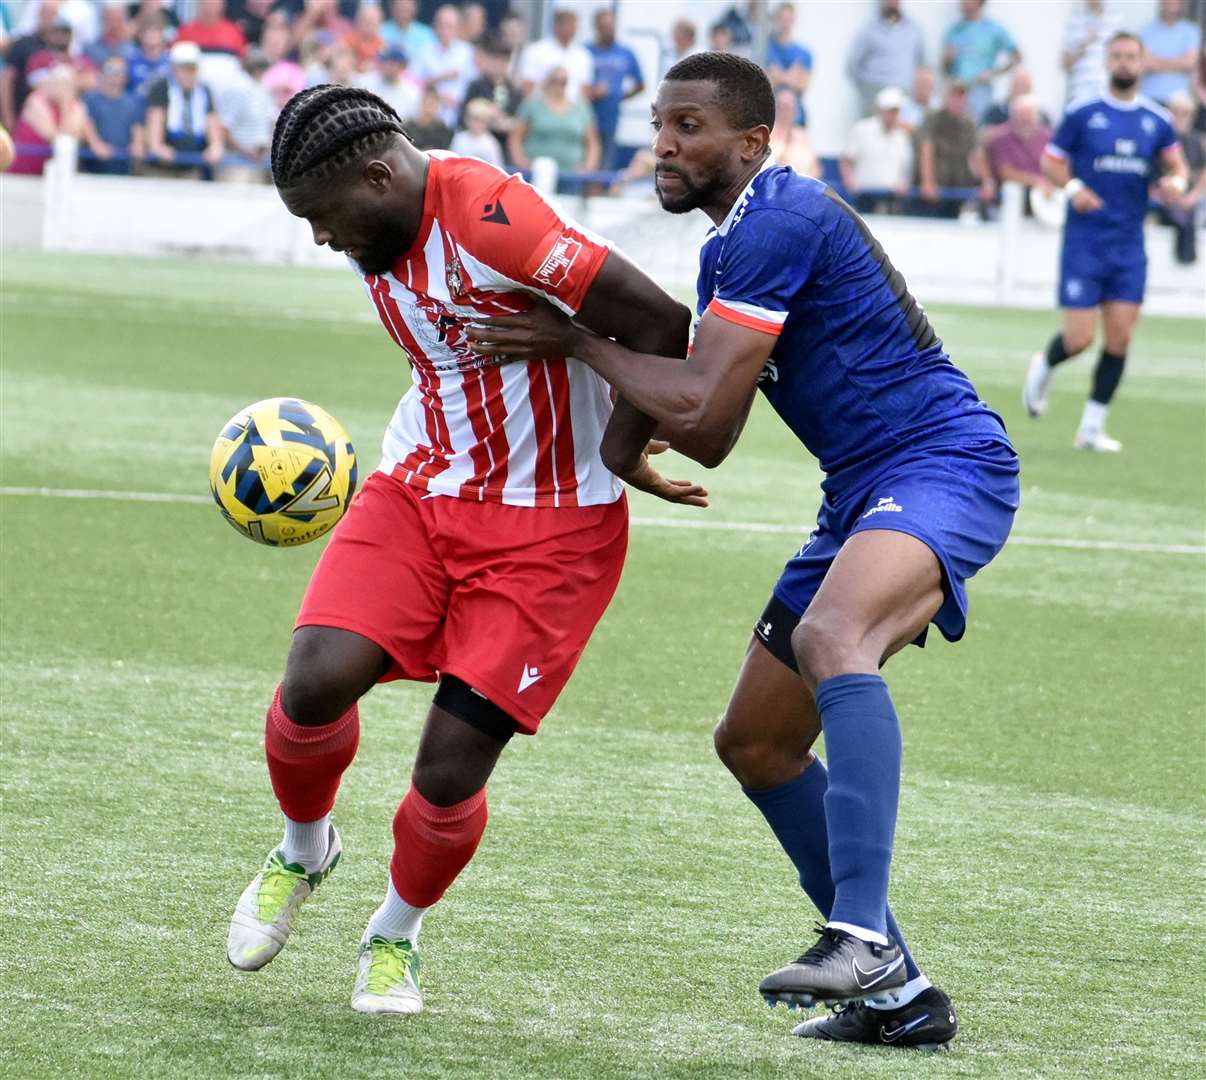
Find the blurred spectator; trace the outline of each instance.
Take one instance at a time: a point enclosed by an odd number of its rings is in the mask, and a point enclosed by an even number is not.
[[[594,82],[594,69],[592,56],[585,47],[574,42],[578,24],[577,14],[573,10],[561,8],[553,11],[552,38],[544,38],[526,45],[519,62],[519,80],[525,97],[532,95],[536,88],[544,84],[550,72],[555,68],[562,68],[568,75],[567,97],[571,101],[578,101],[584,89]]]
[[[24,35],[32,32],[43,25],[44,10],[48,3],[52,5],[56,16],[67,23],[77,48],[82,48],[92,43],[99,35],[99,12],[94,0],[25,0],[15,6],[14,32]],[[47,21],[53,21],[53,16]]]
[[[909,94],[902,103],[900,117],[902,125],[910,132],[915,132],[920,126],[927,114],[940,105],[935,96],[936,84],[933,72],[929,67],[921,66],[916,69]]]
[[[660,74],[664,74],[671,67],[680,60],[699,51],[696,26],[693,22],[687,19],[678,19],[672,25],[670,35],[670,46],[663,51]]]
[[[458,37],[460,15],[457,8],[446,3],[435,11],[433,25],[437,40],[411,59],[413,76],[428,88],[437,90],[440,100],[440,114],[446,125],[455,123],[467,86],[475,74],[472,47]]]
[[[383,20],[381,9],[375,4],[362,4],[358,10],[353,28],[342,40],[342,45],[353,53],[358,71],[363,73],[371,69],[385,48],[385,42],[380,32]]]
[[[733,52],[733,34],[729,25],[722,22],[716,22],[709,29],[709,50],[716,52]]]
[[[453,135],[452,129],[442,118],[440,112],[441,104],[439,94],[433,89],[428,89],[422,95],[418,116],[406,127],[414,145],[421,150],[448,149]]]
[[[466,91],[466,102],[476,99],[486,99],[494,105],[488,126],[500,145],[500,152],[505,152],[507,138],[522,100],[519,90],[508,74],[512,52],[502,38],[488,33],[479,40],[475,55],[475,63],[480,74],[469,85]],[[466,125],[463,111],[459,124]]]
[[[746,0],[741,4],[735,4],[725,12],[712,28],[712,33],[715,37],[717,27],[722,26],[728,31],[728,44],[725,49],[716,51],[730,51],[752,59],[755,51],[756,35],[763,13],[762,0]]]
[[[454,135],[449,148],[455,153],[479,158],[500,168],[503,164],[503,154],[497,140],[490,130],[490,126],[495,107],[491,101],[481,98],[474,98],[467,102],[464,112],[465,128]]]
[[[775,120],[769,142],[771,154],[776,164],[790,167],[800,175],[816,177],[820,175],[819,163],[806,127],[798,122],[798,100],[793,89],[784,85],[775,94],[776,109]]]
[[[69,29],[69,23],[59,21],[58,0],[44,0],[37,11],[37,21],[32,31],[11,41],[5,59],[5,64],[0,73],[0,121],[8,131],[14,131],[30,89],[26,67],[29,59],[37,53],[46,49],[57,34]]]
[[[178,31],[175,42],[194,42],[203,53],[229,54],[241,58],[246,50],[247,43],[242,31],[236,23],[226,17],[225,10],[226,0],[196,0],[196,18],[183,24]]]
[[[615,168],[615,139],[620,117],[621,103],[643,91],[645,83],[636,55],[627,47],[617,42],[615,16],[611,9],[600,9],[594,16],[595,42],[588,47],[594,63],[594,82],[590,91],[600,143],[600,168],[608,171]]]
[[[486,11],[483,4],[471,1],[461,5],[461,18],[459,35],[465,42],[473,46],[487,29],[487,20]]]
[[[10,169],[16,157],[15,145],[12,138],[7,129],[0,125],[0,173],[4,173]]]
[[[73,49],[73,32],[70,24],[59,18],[46,36],[46,47],[30,56],[25,64],[25,76],[31,79],[35,70],[65,64],[72,68],[75,74],[77,92],[81,93],[95,88],[99,70],[96,64],[84,53]]]
[[[146,116],[147,153],[155,160],[144,167],[150,175],[202,178],[206,173],[201,166],[177,163],[177,154],[203,154],[207,167],[221,160],[224,148],[223,132],[216,113],[212,92],[199,80],[200,48],[193,42],[176,42],[170,52],[171,66],[167,77],[158,81],[148,90]]]
[[[847,58],[846,72],[858,89],[860,97],[860,115],[867,116],[877,109],[877,94],[886,87],[903,88],[912,85],[917,68],[924,64],[924,45],[922,31],[916,23],[902,14],[900,0],[880,0],[878,17],[867,22],[852,42]]]
[[[262,81],[265,87],[276,99],[280,87],[291,87],[290,97],[305,87],[305,77],[303,69],[290,55],[290,34],[287,24],[271,18],[265,23],[260,40],[260,46],[269,64]]]
[[[265,27],[268,23],[276,0],[228,0],[227,14],[238,26],[247,42],[251,43],[260,41]]]
[[[12,133],[19,152],[8,172],[17,174],[42,175],[50,148],[56,137],[63,134],[81,138],[86,120],[86,113],[76,93],[74,72],[68,64],[58,64],[51,67],[40,68],[31,73],[31,90],[24,103],[19,120]],[[35,148],[42,153],[27,154],[24,148]]]
[[[141,25],[137,37],[137,48],[129,65],[129,85],[132,90],[144,96],[151,85],[168,74],[170,64],[163,25],[158,19],[153,19]]]
[[[1083,7],[1069,17],[1065,27],[1061,63],[1067,74],[1066,101],[1071,102],[1087,96],[1099,94],[1106,85],[1105,56],[1105,43],[1113,33],[1121,28],[1121,21],[1106,9],[1105,0],[1083,0]]]
[[[418,114],[422,96],[422,88],[408,73],[408,58],[400,46],[389,46],[381,55],[378,66],[360,75],[356,81],[357,85],[372,92],[387,102],[403,120],[409,120]]]
[[[418,6],[416,0],[390,0],[390,19],[381,27],[381,34],[388,44],[402,48],[409,58],[415,58],[425,47],[436,44],[435,32],[426,24],[418,21],[416,17]]]
[[[966,83],[954,79],[947,86],[942,108],[928,113],[917,133],[917,159],[922,210],[932,216],[953,218],[958,216],[964,200],[944,195],[939,191],[943,188],[981,188],[981,197],[988,200],[993,194],[982,149],[979,145],[975,123],[968,113]]]
[[[1004,102],[995,103],[986,110],[980,121],[982,127],[996,127],[1006,123],[1010,120],[1012,102],[1020,97],[1031,97],[1034,92],[1033,80],[1026,69],[1019,67],[1011,72],[1008,96]],[[1039,117],[1041,124],[1049,128],[1051,124],[1050,118],[1040,110]]]
[[[527,26],[523,17],[509,10],[500,20],[498,26],[498,37],[508,50],[512,60],[512,64],[516,64],[526,43],[527,37]]]
[[[132,29],[124,8],[120,2],[109,2],[102,8],[100,37],[84,50],[84,54],[98,69],[102,69],[106,61],[113,56],[120,58],[128,68],[136,52],[135,46],[131,43]]]
[[[1168,204],[1161,207],[1161,217],[1174,228],[1174,256],[1177,262],[1187,265],[1197,261],[1197,221],[1206,196],[1206,147],[1193,125],[1196,108],[1194,99],[1187,93],[1178,92],[1169,97],[1168,106],[1189,171],[1188,190]]]
[[[244,57],[241,77],[225,85],[216,95],[215,108],[223,130],[225,149],[250,161],[243,163],[228,163],[221,168],[220,179],[250,183],[266,180],[266,170],[261,160],[267,153],[271,144],[273,118],[276,110],[273,97],[262,81],[269,67],[268,57],[257,47],[250,47]]]
[[[336,46],[336,41],[330,31],[319,31],[303,40],[301,47],[301,57],[306,87],[310,87],[331,81],[329,69]]]
[[[533,160],[542,157],[553,158],[560,173],[598,169],[599,144],[591,110],[584,101],[571,99],[568,92],[569,75],[564,67],[554,67],[547,75],[538,91],[524,100],[520,107],[515,125],[509,139],[509,157],[519,169],[529,170]]]
[[[325,71],[325,77],[323,81],[338,85],[347,86],[355,85],[358,76],[355,52],[341,45],[337,45],[331,49]]]
[[[839,163],[842,183],[859,212],[885,211],[894,212],[900,209],[900,199],[907,193],[913,175],[914,155],[912,140],[899,118],[905,95],[898,87],[886,87],[879,91],[874,102],[876,114],[859,120],[853,125]]]
[[[127,13],[136,28],[136,33],[149,23],[158,23],[164,31],[166,35],[175,31],[179,23],[171,0],[132,0],[127,6]]]
[[[214,92],[228,83],[237,83],[242,73],[241,60],[246,51],[247,43],[239,26],[226,16],[226,0],[196,0],[196,18],[182,25],[178,31],[174,43],[195,43],[201,50],[199,78]]]
[[[323,33],[329,36],[332,43],[339,41],[351,31],[353,25],[339,13],[338,0],[304,0],[304,5],[301,12],[293,22],[292,26],[294,49],[301,49],[308,41]]]
[[[782,88],[787,88],[795,94],[797,105],[797,124],[807,126],[807,116],[804,104],[804,97],[810,81],[813,60],[811,51],[794,40],[795,9],[792,3],[782,2],[774,10],[772,30],[766,49],[766,69],[773,89],[777,92]]]
[[[1190,82],[1201,44],[1201,30],[1195,23],[1182,18],[1182,0],[1159,0],[1159,18],[1145,25],[1139,35],[1147,51],[1146,72],[1142,84],[1143,93],[1161,103],[1168,102],[1174,93],[1190,91]]]
[[[946,32],[943,41],[944,46],[943,61],[946,76],[968,84],[967,114],[977,123],[991,102],[993,78],[1019,63],[1021,56],[1013,38],[1003,26],[984,16],[985,0],[959,0],[963,17]]]
[[[987,159],[996,183],[1017,182],[1027,188],[1036,187],[1049,196],[1055,188],[1042,172],[1041,165],[1042,154],[1051,139],[1052,129],[1042,116],[1036,98],[1028,93],[1013,97],[1009,106],[1008,122],[990,135],[987,146]]]
[[[140,95],[126,89],[128,82],[128,68],[121,56],[113,55],[102,64],[98,88],[84,95],[83,101],[89,121],[83,134],[90,149],[101,160],[81,161],[83,171],[112,175],[127,175],[130,171],[130,157],[142,158],[144,145],[142,127],[144,104]]]

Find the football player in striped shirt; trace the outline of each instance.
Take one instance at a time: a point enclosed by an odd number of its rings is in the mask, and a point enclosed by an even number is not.
[[[365,90],[324,84],[292,98],[276,123],[272,151],[273,178],[288,210],[310,224],[315,242],[345,253],[388,335],[410,361],[411,381],[385,434],[382,461],[331,536],[303,599],[283,677],[266,717],[266,752],[271,783],[285,817],[284,837],[239,899],[228,933],[228,959],[239,970],[257,970],[284,947],[298,909],[338,863],[342,842],[330,818],[340,780],[358,748],[358,700],[381,680],[438,681],[406,794],[393,821],[395,842],[384,899],[361,938],[352,1005],[360,1013],[416,1013],[422,1008],[417,946],[422,920],[472,857],[487,824],[486,781],[513,733],[533,734],[566,683],[619,581],[627,544],[627,512],[621,480],[600,460],[600,441],[613,406],[610,388],[592,369],[560,352],[505,365],[470,350],[466,329],[475,321],[526,310],[541,300],[638,350],[684,355],[691,314],[604,241],[560,216],[530,185],[476,159],[416,150],[391,107]],[[662,478],[640,454],[623,478],[670,501],[706,506],[704,488]]]

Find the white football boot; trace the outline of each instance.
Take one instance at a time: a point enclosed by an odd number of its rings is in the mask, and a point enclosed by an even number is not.
[[[1119,453],[1122,449],[1121,442],[1109,436],[1101,429],[1091,429],[1081,428],[1077,432],[1074,442],[1074,448],[1080,450],[1110,453]]]
[[[1052,373],[1045,354],[1041,351],[1033,354],[1028,366],[1023,386],[1022,398],[1025,409],[1032,418],[1039,418],[1046,412],[1048,404],[1048,389]]]
[[[358,967],[352,998],[353,1011],[368,1014],[410,1015],[421,1012],[423,1005],[420,977],[420,960],[417,948],[405,939],[391,941],[379,935],[369,935],[367,929],[359,944]]]
[[[316,871],[308,872],[298,863],[286,863],[279,848],[270,853],[260,871],[240,896],[230,924],[226,954],[231,964],[239,970],[254,971],[266,965],[283,949],[289,937],[293,922],[301,906],[335,867],[341,855],[341,839],[333,824],[329,830],[328,853],[323,863]]]

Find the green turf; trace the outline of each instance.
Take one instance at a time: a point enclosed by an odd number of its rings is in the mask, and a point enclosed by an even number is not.
[[[963,1030],[953,1052],[937,1058],[790,1040],[788,1015],[759,1003],[756,981],[807,942],[812,916],[772,838],[711,752],[709,732],[724,703],[753,619],[795,537],[635,526],[625,581],[570,686],[537,740],[515,740],[491,785],[491,825],[479,854],[424,929],[429,1010],[409,1022],[372,1021],[348,1009],[356,940],[384,885],[391,813],[404,788],[429,688],[392,684],[365,700],[363,745],[338,804],[346,858],[305,914],[287,953],[257,976],[233,973],[222,952],[229,911],[279,829],[262,759],[262,713],[280,670],[292,616],[319,548],[273,551],[243,541],[210,506],[2,496],[2,863],[0,867],[0,1077],[39,1077],[693,1077],[1184,1077],[1200,1075],[1204,707],[1203,323],[1145,319],[1111,425],[1127,447],[1120,458],[1077,455],[1070,448],[1089,364],[1061,369],[1048,419],[1037,425],[1020,416],[1016,386],[1027,355],[1052,332],[1049,313],[935,308],[936,329],[1013,431],[1023,456],[1023,507],[1015,530],[1022,538],[1186,545],[1190,554],[1012,545],[973,584],[970,632],[963,644],[908,651],[888,668],[905,729],[906,761],[892,899],[918,958],[957,1001]],[[208,448],[221,423],[246,402],[277,393],[313,398],[344,420],[368,470],[404,378],[403,365],[349,275],[212,265],[3,254],[0,484],[204,494]],[[734,458],[708,477],[715,506],[703,515],[634,498],[637,515],[808,524],[815,514],[817,470],[767,410],[759,407]]]

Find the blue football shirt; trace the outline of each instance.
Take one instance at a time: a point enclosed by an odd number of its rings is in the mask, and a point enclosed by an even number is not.
[[[1103,209],[1082,215],[1069,205],[1065,227],[1066,237],[1129,240],[1142,246],[1142,223],[1148,207],[1148,189],[1158,173],[1154,166],[1160,154],[1179,145],[1168,114],[1153,102],[1141,96],[1127,103],[1106,95],[1087,98],[1070,105],[1046,152],[1067,161],[1073,177],[1080,179],[1104,201]]]
[[[709,311],[729,321],[777,336],[777,341],[759,381],[766,398],[827,473],[823,488],[833,495],[903,452],[995,441],[1009,444],[1002,421],[979,398],[968,377],[953,365],[925,315],[860,217],[824,183],[768,163],[705,243],[701,253],[697,314]]]

